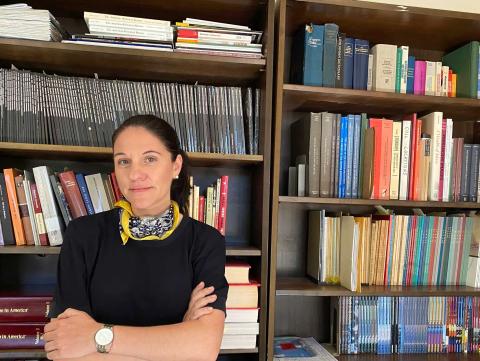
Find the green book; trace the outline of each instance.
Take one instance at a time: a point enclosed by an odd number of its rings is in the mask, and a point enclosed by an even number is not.
[[[457,80],[456,91],[457,97],[473,98],[477,99],[478,83],[479,61],[479,41],[473,41],[443,56],[442,61],[443,65],[449,66],[452,71],[457,74]]]
[[[397,50],[396,72],[395,87],[395,92],[400,94],[401,90],[402,68],[402,56],[403,52],[401,47],[398,47]]]

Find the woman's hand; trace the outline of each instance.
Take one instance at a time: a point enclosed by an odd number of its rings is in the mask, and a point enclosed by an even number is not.
[[[103,326],[98,323],[85,312],[69,308],[57,317],[52,319],[44,328],[45,351],[47,352],[47,357],[51,360],[63,358],[75,358],[84,356],[96,352],[96,348],[94,338],[95,332]]]
[[[211,295],[211,293],[215,291],[213,286],[205,288],[205,283],[202,281],[196,286],[191,295],[188,309],[183,318],[183,322],[198,319],[203,316],[209,314],[213,311],[213,307],[207,307],[207,305],[215,301],[217,297],[215,294]]]

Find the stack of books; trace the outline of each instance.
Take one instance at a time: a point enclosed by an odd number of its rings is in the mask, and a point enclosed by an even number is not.
[[[37,296],[2,293],[0,297],[0,350],[23,349],[42,349],[44,345],[43,335],[44,331],[44,326],[49,322],[48,315],[53,296]]]
[[[228,262],[225,267],[225,276],[229,285],[229,290],[226,305],[226,317],[224,330],[224,334],[221,345],[221,349],[252,349],[256,347],[257,335],[259,334],[258,311],[258,290],[259,284],[249,280],[249,273],[250,265],[242,262]]]
[[[0,6],[0,37],[6,37],[37,40],[50,41],[60,41],[68,35],[65,31],[48,10],[41,10],[33,9],[28,5],[20,3],[16,4]]]
[[[71,39],[62,42],[71,43],[128,48],[145,49],[163,51],[172,51],[173,45],[173,29],[169,21],[115,15],[90,12],[84,12],[84,18],[90,33],[79,35],[73,35]]]
[[[258,31],[252,31],[250,27],[245,26],[188,18],[182,22],[177,22],[176,25],[177,30],[176,51],[194,53],[202,53],[225,56],[234,56],[254,58],[262,58],[262,43],[261,45],[262,32]]]

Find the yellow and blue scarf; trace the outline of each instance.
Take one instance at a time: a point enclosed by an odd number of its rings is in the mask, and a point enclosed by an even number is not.
[[[171,201],[171,205],[165,213],[158,217],[143,217],[141,218],[134,215],[130,203],[125,200],[120,200],[113,205],[117,208],[120,208],[120,219],[119,226],[121,238],[124,246],[130,237],[135,240],[163,240],[170,236],[177,227],[179,223],[179,206],[175,201]]]

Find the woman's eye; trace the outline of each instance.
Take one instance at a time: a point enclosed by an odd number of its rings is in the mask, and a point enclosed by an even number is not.
[[[146,157],[145,160],[147,163],[151,163],[157,160],[156,159],[155,157]]]
[[[128,164],[128,160],[124,159],[120,159],[118,162],[119,165],[123,166]]]

